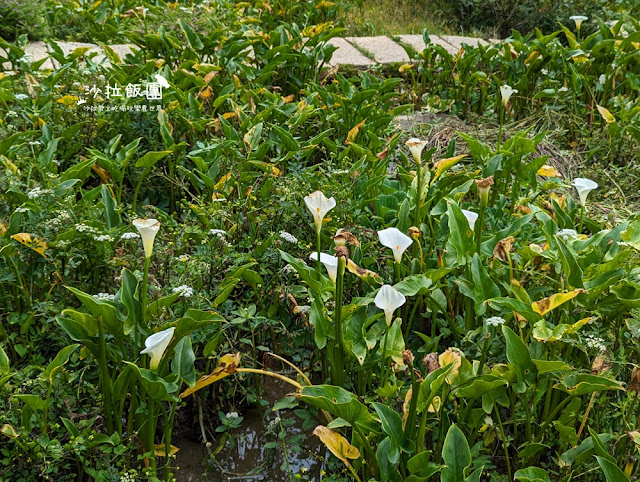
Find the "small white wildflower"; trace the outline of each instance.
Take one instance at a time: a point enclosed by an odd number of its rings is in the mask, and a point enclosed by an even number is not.
[[[227,234],[226,231],[219,229],[211,229],[209,232],[210,234],[218,237],[219,239]]]
[[[83,223],[79,223],[81,224],[75,224],[75,228],[78,232],[83,233],[93,234],[97,234],[97,230],[94,228]]]
[[[182,285],[177,287],[173,288],[172,292],[175,293],[179,293],[180,295],[181,296],[185,298],[189,298],[193,296],[193,289],[190,287],[186,285]]]
[[[592,349],[594,348],[601,352],[607,349],[604,339],[595,336],[591,334],[587,334],[585,337],[585,343],[586,347]]]
[[[111,242],[115,239],[112,236],[108,235],[104,234],[106,235],[102,235],[94,236],[93,240],[100,242]]]
[[[564,241],[572,240],[577,238],[578,234],[576,230],[572,229],[560,229],[556,234],[556,236],[560,238]]]
[[[15,213],[22,213],[29,212],[30,210],[29,208],[25,207],[19,207],[14,210]]]
[[[21,94],[22,93],[18,94],[14,94],[15,99],[20,101],[28,98],[30,97],[26,94]]]
[[[186,255],[183,255],[178,258],[180,262],[187,262],[189,260],[189,256],[185,254]]]
[[[281,270],[283,274],[289,274],[295,271],[295,269],[289,264],[285,265]]]
[[[113,301],[115,297],[116,296],[108,293],[101,292],[96,295],[92,295],[94,299],[101,300]]]
[[[501,317],[495,316],[487,319],[486,322],[487,325],[497,327],[505,323],[505,320]]]
[[[138,238],[141,236],[137,233],[133,232],[127,232],[123,234],[122,234],[120,238],[120,240],[129,240]]]
[[[237,412],[233,411],[234,412],[229,412],[224,416],[227,418],[232,418],[236,419],[240,416],[239,415]]]
[[[12,110],[9,110],[7,113],[8,116],[14,118],[20,117],[18,116],[20,115],[16,112]]]
[[[37,187],[32,190],[28,192],[28,195],[29,199],[34,199],[39,197],[43,195],[52,194],[54,192],[50,189],[42,189],[39,187]]]
[[[561,92],[565,92],[569,91],[568,87],[564,86],[562,87],[557,91]]]
[[[37,141],[29,141],[29,145],[34,146],[41,145],[41,142],[36,140]]]
[[[296,244],[298,243],[298,239],[296,237],[289,233],[285,231],[281,231],[280,236],[280,238],[287,242],[292,244]]]
[[[226,198],[216,198],[211,200],[213,201],[211,202],[225,202],[227,201]]]

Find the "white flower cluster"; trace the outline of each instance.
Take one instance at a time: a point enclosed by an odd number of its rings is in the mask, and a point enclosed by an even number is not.
[[[37,187],[32,190],[28,192],[28,195],[29,199],[34,199],[47,194],[53,194],[53,190],[49,189],[42,189],[39,187]]]
[[[112,236],[104,234],[105,235],[101,235],[95,236],[93,238],[94,240],[100,242],[110,242],[114,241],[114,238]]]
[[[19,114],[16,112],[12,110],[9,110],[7,113],[8,116],[12,118],[16,118],[19,117]]]
[[[172,292],[175,293],[180,293],[180,297],[181,296],[185,298],[189,298],[193,296],[193,289],[190,287],[186,285],[182,285],[177,287],[173,288]]]
[[[232,418],[237,419],[239,415],[237,412],[233,411],[234,412],[230,412],[226,413],[225,417],[228,418]]]
[[[578,235],[577,231],[573,229],[561,229],[555,234],[565,242],[569,240],[577,239]]]
[[[212,235],[216,236],[219,238],[221,238],[226,235],[226,231],[219,229],[210,229],[209,233]]]
[[[137,233],[133,232],[125,232],[120,238],[120,240],[129,240],[138,238],[141,236]]]
[[[30,97],[26,94],[14,94],[14,96],[16,99],[17,100],[24,100]]]
[[[54,230],[60,228],[65,224],[72,219],[71,214],[67,211],[57,211],[53,213],[56,216],[52,218],[43,223],[45,228]]]
[[[116,296],[108,293],[101,292],[96,295],[92,295],[93,298],[97,300],[100,300],[113,301],[115,297]]]
[[[497,327],[505,323],[505,321],[503,318],[496,316],[487,319],[486,322],[487,325]]]
[[[600,352],[605,351],[607,347],[606,348],[605,340],[594,335],[590,334],[585,334],[585,344],[587,348],[592,349],[596,349]]]
[[[281,231],[280,234],[280,238],[287,242],[292,244],[296,244],[298,243],[298,239],[296,237],[289,233],[285,231]]]
[[[81,224],[75,224],[75,229],[80,233],[85,233],[93,235],[97,235],[98,233],[96,229],[83,223],[79,223]]]
[[[31,210],[27,207],[19,207],[14,210],[14,213],[23,213],[28,212]]]
[[[290,264],[286,264],[281,270],[284,275],[289,274],[293,272],[295,272],[295,270]]]

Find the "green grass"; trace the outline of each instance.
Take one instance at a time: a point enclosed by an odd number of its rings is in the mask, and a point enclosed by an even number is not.
[[[425,27],[430,34],[458,34],[462,33],[455,23],[446,19],[445,17],[430,0],[362,0],[355,5],[345,13],[344,18],[345,24],[348,29],[347,34],[355,36],[376,35],[421,34]],[[463,32],[467,35],[473,35],[482,36],[480,32]]]

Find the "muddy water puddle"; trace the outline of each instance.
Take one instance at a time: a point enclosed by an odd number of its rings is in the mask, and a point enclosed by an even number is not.
[[[206,481],[217,482],[238,480],[261,482],[291,482],[295,474],[303,474],[302,480],[319,481],[328,453],[326,449],[312,433],[312,429],[306,431],[302,429],[302,421],[294,414],[293,410],[281,410],[262,415],[257,408],[249,408],[240,414],[244,418],[240,427],[230,432],[233,437],[233,442],[228,440],[224,443],[222,434],[217,434],[209,449],[203,444],[185,436],[174,439],[171,443],[180,448],[175,465],[180,468],[175,472],[178,482],[193,482]],[[278,380],[268,378],[262,382],[263,396],[271,406],[291,391],[289,386]],[[284,442],[290,442],[283,446],[283,440],[277,435],[285,430]]]

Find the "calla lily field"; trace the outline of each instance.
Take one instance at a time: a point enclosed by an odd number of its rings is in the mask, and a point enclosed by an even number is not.
[[[0,102],[0,356],[0,481],[170,481],[193,480],[443,482],[518,481],[631,481],[640,479],[640,149],[640,19],[633,3],[540,2],[541,27],[487,39],[451,52],[423,31],[417,42],[395,37],[405,61],[359,68],[334,62],[333,56],[347,31],[345,15],[362,7],[318,0],[45,2],[47,13],[32,13],[32,31],[21,31],[28,8],[0,5]],[[103,51],[64,50],[50,37],[54,34],[102,43]],[[42,38],[53,62],[31,61],[25,46]],[[453,1],[483,29],[476,7]],[[135,45],[123,56],[105,42]],[[505,2],[520,16],[529,2]],[[447,29],[466,28],[451,17]]]

